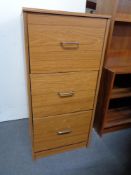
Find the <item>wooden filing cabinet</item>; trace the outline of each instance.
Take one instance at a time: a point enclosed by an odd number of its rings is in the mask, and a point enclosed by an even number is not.
[[[92,15],[88,14],[75,13],[51,11],[34,9],[23,8],[24,17],[25,35],[25,40],[28,74],[28,84],[30,107],[30,123],[32,139],[33,156],[35,158],[69,150],[80,147],[86,147],[89,141],[94,115],[94,113],[101,74],[106,43],[110,21],[109,16]]]

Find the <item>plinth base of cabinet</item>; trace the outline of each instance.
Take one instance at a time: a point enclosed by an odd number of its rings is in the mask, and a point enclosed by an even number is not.
[[[131,128],[131,123],[126,123],[128,124],[124,124],[122,125],[116,126],[109,128],[104,128],[103,133],[107,133],[116,131],[126,129]]]
[[[67,151],[69,151],[80,148],[85,147],[87,146],[87,142],[80,142],[82,143],[78,143],[76,144],[70,145],[63,147],[53,149],[41,151],[39,152],[35,152],[33,156],[34,160],[35,159],[48,156],[51,155],[64,152]]]
[[[108,133],[117,131],[126,129],[131,128],[131,123],[127,123],[129,124],[123,124],[121,125],[108,128],[105,128],[102,130],[96,128],[95,127],[96,133],[97,131],[102,138],[103,134],[107,134]]]

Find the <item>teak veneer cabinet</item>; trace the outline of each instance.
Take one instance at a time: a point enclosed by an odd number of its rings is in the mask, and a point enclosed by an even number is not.
[[[30,110],[30,123],[32,139],[33,157],[36,158],[81,147],[86,147],[88,143],[92,127],[97,96],[103,63],[104,53],[105,53],[106,43],[110,21],[109,16],[95,15],[88,15],[80,13],[75,13],[51,11],[46,10],[30,9],[24,8],[23,11],[24,15],[25,37],[26,53],[27,61]]]
[[[96,13],[101,14],[110,15],[112,16],[111,20],[110,31],[105,57],[104,69],[103,70],[100,89],[99,94],[98,101],[96,109],[95,120],[94,125],[99,134],[101,135],[105,133],[130,127],[131,127],[131,0],[97,0]]]

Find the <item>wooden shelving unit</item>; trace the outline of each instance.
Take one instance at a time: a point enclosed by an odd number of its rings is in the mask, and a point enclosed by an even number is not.
[[[129,107],[120,107],[122,108],[113,109],[109,110],[106,117],[105,123],[105,127],[104,127],[105,129],[110,128],[112,127],[121,125],[131,123],[131,108]]]
[[[127,97],[131,97],[131,88],[114,88],[112,91],[111,95],[111,99],[122,98]]]
[[[125,14],[121,13],[117,13],[115,17],[115,21],[122,22],[131,22],[131,14],[123,13]]]
[[[114,131],[120,129],[131,127],[131,1],[127,0],[97,0],[96,13],[101,14],[111,15],[112,17],[110,29],[110,33],[108,38],[108,42],[105,59],[105,62],[102,75],[101,84],[95,116],[94,126],[100,135],[106,132]]]
[[[116,67],[111,68],[105,67],[103,70],[101,85],[99,93],[97,106],[96,110],[95,121],[95,127],[100,134],[102,135],[103,133],[112,131],[128,127],[131,127],[131,67],[114,68]]]

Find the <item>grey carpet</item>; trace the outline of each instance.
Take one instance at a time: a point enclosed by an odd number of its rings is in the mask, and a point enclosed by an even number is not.
[[[124,130],[104,135],[101,139],[94,130],[91,143],[88,149],[85,148],[72,151],[40,159],[33,161],[31,155],[31,145],[28,132],[28,122],[27,118],[22,120],[14,121],[0,123],[0,175],[131,175],[131,129]]]

